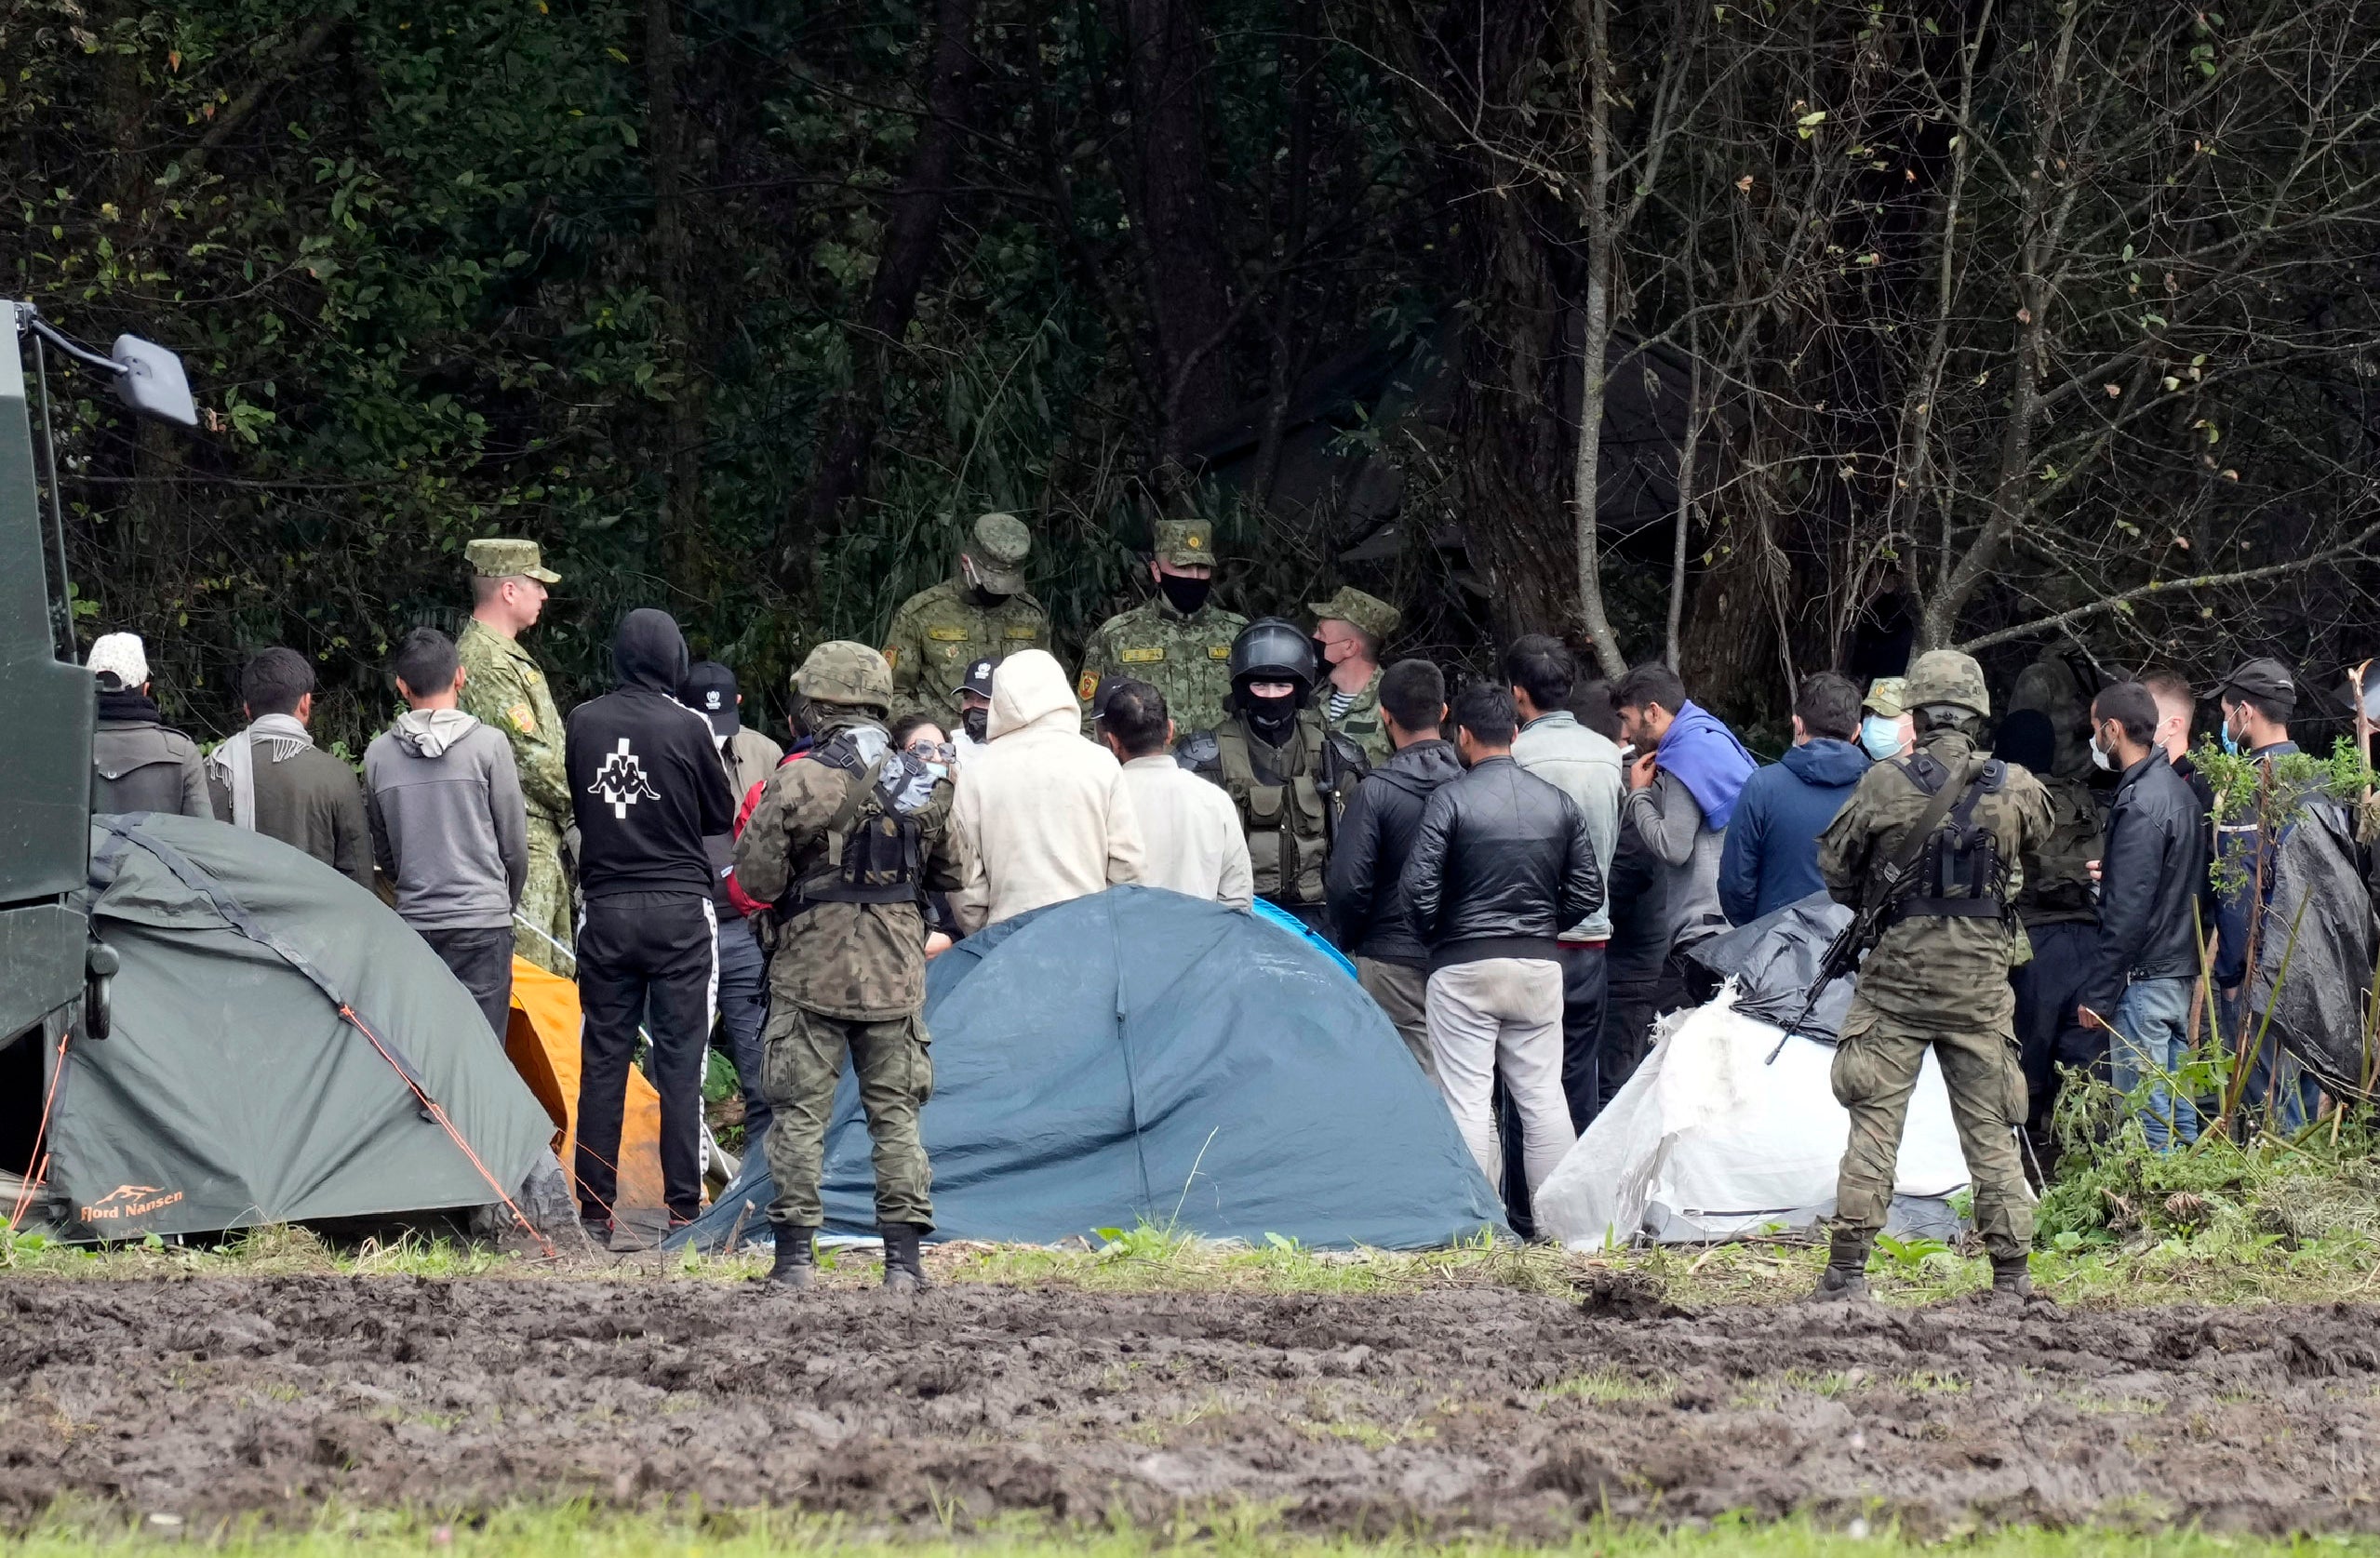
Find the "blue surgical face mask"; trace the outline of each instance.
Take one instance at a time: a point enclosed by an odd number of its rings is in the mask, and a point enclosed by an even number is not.
[[[1898,719],[1870,713],[1863,719],[1859,734],[1860,744],[1874,760],[1880,761],[1888,760],[1898,754],[1902,742]]]
[[[2226,711],[2221,723],[2219,734],[2221,747],[2226,754],[2237,755],[2241,750],[2240,743],[2233,731],[2230,715]]]

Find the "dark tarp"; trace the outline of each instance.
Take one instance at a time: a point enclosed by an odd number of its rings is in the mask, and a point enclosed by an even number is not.
[[[1818,892],[1746,924],[1696,944],[1687,954],[1716,977],[1738,979],[1736,1010],[1781,1028],[1797,1017],[1807,1000],[1825,947],[1852,919],[1851,910]],[[1856,987],[1855,975],[1834,981],[1798,1031],[1805,1037],[1833,1045]]]
[[[2375,935],[2371,905],[2347,811],[2327,796],[2309,796],[2304,815],[2283,831],[2274,859],[2273,888],[2258,944],[2258,965],[2251,983],[2251,1010],[2268,1011],[2285,1046],[2333,1093],[2360,1093],[2365,1070],[2364,1009],[2375,963]]]
[[[931,965],[926,1019],[932,1036],[935,1090],[921,1121],[933,1168],[938,1237],[1049,1243],[1147,1218],[1205,1236],[1259,1241],[1273,1233],[1319,1246],[1433,1247],[1501,1227],[1498,1205],[1437,1095],[1372,1001],[1333,964],[1292,934],[1216,903],[1130,886],[1013,918],[961,942]],[[848,1069],[829,1127],[822,1191],[829,1232],[864,1235],[875,1232],[868,1138]],[[742,1182],[681,1235],[707,1249],[769,1233],[763,1210],[774,1189],[756,1153]]]
[[[210,820],[136,813],[100,819],[92,829],[89,909],[95,932],[120,954],[109,1038],[72,1042],[51,1117],[50,1215],[111,1239],[485,1205],[517,1191],[549,1154],[553,1125],[509,1063],[471,996],[394,912],[341,874],[281,842]],[[424,1111],[404,1071],[442,1108],[470,1153]]]

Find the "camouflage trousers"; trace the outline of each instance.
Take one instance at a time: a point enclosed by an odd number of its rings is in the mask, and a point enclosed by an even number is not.
[[[1850,1137],[1838,1174],[1835,1227],[1872,1237],[1885,1226],[1894,1186],[1897,1157],[1907,1109],[1928,1047],[1937,1055],[1973,1188],[1975,1224],[1991,1254],[1999,1258],[2025,1254],[2033,1243],[2035,1198],[2023,1172],[2014,1129],[2026,1116],[2026,1090],[2014,1035],[2009,1026],[1931,1027],[1883,1013],[1855,998],[1844,1022],[1830,1076],[1835,1096],[1850,1113]]]
[[[574,915],[571,888],[562,864],[561,832],[542,819],[532,815],[527,824],[528,872],[517,913],[536,931],[515,929],[518,954],[539,966],[567,979],[576,976],[575,963],[566,954],[573,946]],[[558,953],[548,939],[565,951]]]
[[[825,1137],[847,1050],[851,1056],[870,1134],[878,1222],[932,1226],[930,1167],[919,1136],[918,1112],[931,1092],[931,1063],[923,1019],[912,1016],[883,1021],[845,1020],[807,1010],[779,997],[773,1003],[764,1041],[763,1090],[775,1112],[762,1141],[777,1192],[767,1212],[773,1224],[812,1229],[823,1224],[821,1187]]]

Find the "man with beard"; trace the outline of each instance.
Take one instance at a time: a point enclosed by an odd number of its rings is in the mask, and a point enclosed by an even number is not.
[[[1233,801],[1247,836],[1255,893],[1327,934],[1325,868],[1337,821],[1368,767],[1360,748],[1348,738],[1330,732],[1312,699],[1318,672],[1312,639],[1284,618],[1264,618],[1246,627],[1230,645],[1226,662],[1230,674],[1229,712],[1217,726],[1183,741],[1178,759],[1183,766],[1222,786]]]
[[[1214,728],[1223,720],[1225,698],[1233,686],[1232,646],[1248,619],[1213,605],[1210,596],[1216,567],[1211,523],[1195,518],[1157,522],[1151,572],[1159,595],[1103,623],[1087,644],[1076,686],[1076,699],[1084,707],[1085,733],[1093,730],[1089,707],[1103,676],[1114,672],[1157,688],[1183,737]]]
[[[1044,608],[1026,589],[1023,566],[1031,550],[1031,533],[1015,515],[993,512],[978,517],[969,544],[957,555],[954,577],[911,597],[895,612],[883,653],[892,673],[895,695],[894,718],[920,712],[939,722],[946,718],[969,668],[982,659],[1050,646],[1049,621]]]

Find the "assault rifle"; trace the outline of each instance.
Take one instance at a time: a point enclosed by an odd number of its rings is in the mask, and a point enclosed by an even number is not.
[[[1927,841],[1939,830],[1960,796],[1981,778],[1986,761],[1978,756],[1963,770],[1949,776],[1898,849],[1873,867],[1853,917],[1825,948],[1807,1000],[1784,1030],[1764,1064],[1773,1064],[1788,1040],[1809,1021],[1827,989],[1837,980],[1852,974],[1887,928],[1887,918],[1892,909],[1909,896],[1910,886],[1922,860]]]

